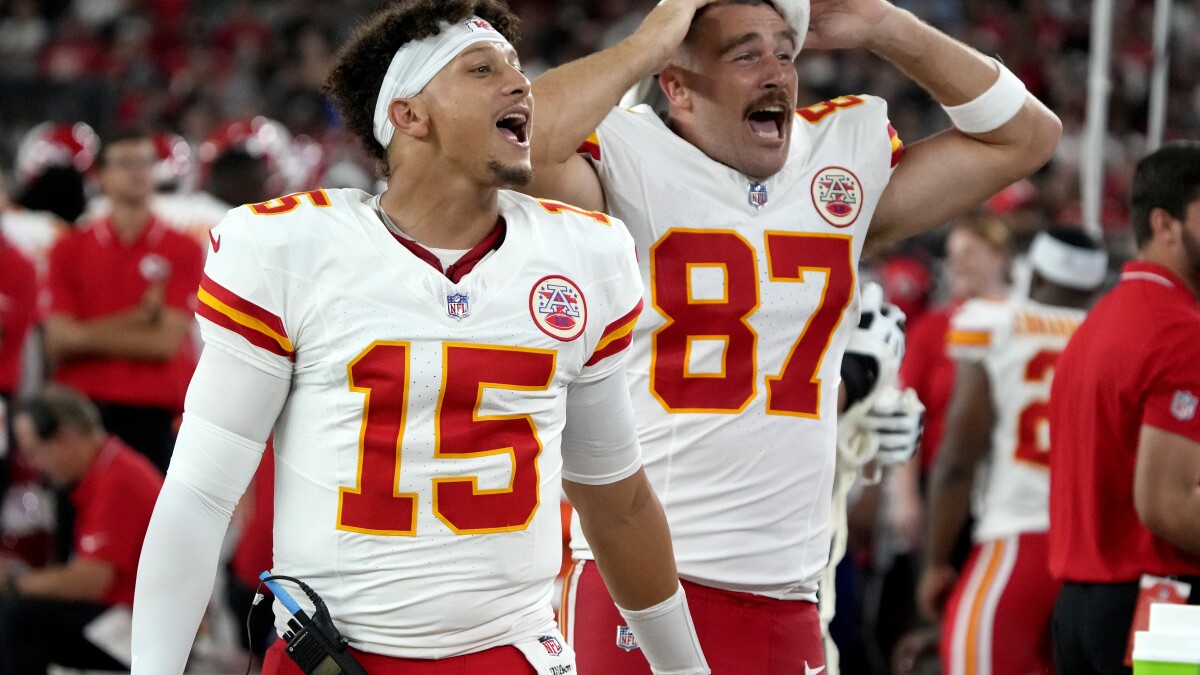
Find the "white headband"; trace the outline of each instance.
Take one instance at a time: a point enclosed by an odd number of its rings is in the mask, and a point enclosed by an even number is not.
[[[1029,254],[1029,258],[1035,271],[1041,276],[1056,284],[1079,290],[1094,290],[1103,283],[1107,269],[1107,254],[1104,250],[1086,249],[1070,245],[1045,232],[1039,232],[1034,239]]]
[[[475,15],[468,19],[453,25],[442,21],[440,33],[419,40],[406,43],[396,52],[383,79],[374,112],[374,137],[386,150],[396,130],[388,118],[388,108],[393,99],[415,97],[449,63],[468,47],[478,42],[497,42],[509,44],[508,40],[485,20]]]
[[[796,58],[799,54],[808,32],[810,15],[810,5],[809,0],[772,0],[777,11],[788,24],[795,34],[795,45],[792,56]]]

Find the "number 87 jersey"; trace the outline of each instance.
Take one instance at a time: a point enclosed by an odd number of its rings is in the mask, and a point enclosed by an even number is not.
[[[858,317],[856,270],[869,222],[903,148],[888,122],[883,100],[866,96],[840,98],[796,112],[788,161],[777,175],[760,182],[714,160],[670,131],[647,106],[613,110],[581,150],[599,174],[610,212],[625,221],[636,242],[648,309],[636,328],[628,370],[646,471],[667,511],[680,576],[715,587],[785,599],[815,599],[816,580],[827,561],[841,357]],[[572,540],[577,558],[591,555],[576,523]]]
[[[324,598],[343,633],[364,651],[405,658],[444,658],[527,641],[554,631],[549,598],[561,560],[560,473],[584,482],[606,483],[632,475],[641,465],[636,446],[623,454],[609,476],[578,476],[560,452],[568,385],[605,377],[618,369],[641,306],[642,290],[628,232],[605,216],[501,191],[501,221],[492,235],[455,265],[476,261],[468,273],[447,275],[411,251],[387,230],[371,196],[353,189],[308,192],[233,210],[215,231],[199,294],[199,316],[206,349],[220,349],[292,384],[275,429],[276,473],[274,572],[304,579]]]

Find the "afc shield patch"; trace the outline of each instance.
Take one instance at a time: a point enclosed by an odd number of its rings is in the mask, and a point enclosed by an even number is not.
[[[817,173],[811,184],[811,193],[814,206],[823,219],[835,227],[842,228],[847,227],[855,222],[861,210],[863,198],[862,184],[854,173],[841,167],[826,167]]]
[[[468,316],[470,312],[469,299],[468,294],[462,293],[447,294],[446,303],[448,316],[460,320]]]
[[[563,652],[562,644],[553,636],[542,636],[538,638],[539,643],[546,649],[547,653],[553,656],[559,656]]]
[[[587,311],[585,298],[576,284],[565,277],[555,275],[544,277],[536,283],[531,291],[529,302],[530,313],[534,322],[543,333],[559,341],[567,342],[578,338],[583,332],[586,325]]]
[[[1195,416],[1197,409],[1197,405],[1200,399],[1189,391],[1180,390],[1175,393],[1171,404],[1170,411],[1173,417],[1180,421],[1191,421]]]
[[[627,652],[639,648],[638,641],[634,635],[632,629],[625,625],[619,625],[617,628],[616,645]]]

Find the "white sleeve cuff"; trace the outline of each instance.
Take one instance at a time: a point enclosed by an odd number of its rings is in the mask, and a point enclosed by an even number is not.
[[[603,378],[585,382],[574,382],[568,386],[566,406],[566,421],[562,434],[563,478],[572,482],[590,485],[603,485],[618,482],[636,473],[642,465],[641,451],[636,434],[632,404],[630,400],[624,367],[620,366]]]

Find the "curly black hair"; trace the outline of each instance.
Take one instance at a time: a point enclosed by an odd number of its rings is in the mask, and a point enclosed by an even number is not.
[[[369,18],[339,51],[323,89],[333,100],[348,128],[362,143],[364,149],[381,164],[384,177],[389,174],[386,151],[374,138],[373,121],[375,105],[384,77],[394,55],[403,45],[439,33],[441,22],[456,23],[474,15],[483,18],[511,42],[516,42],[518,20],[503,0],[399,0]]]

